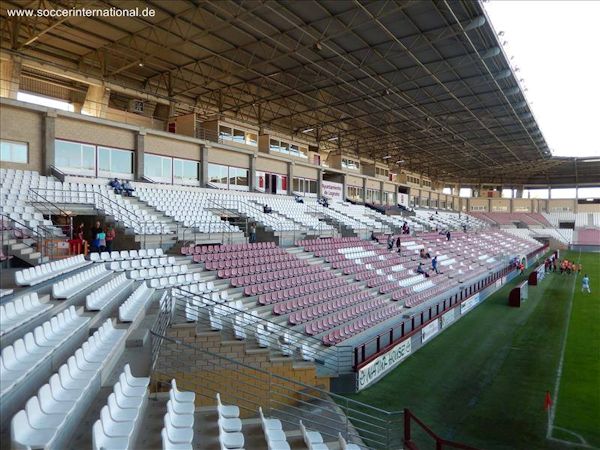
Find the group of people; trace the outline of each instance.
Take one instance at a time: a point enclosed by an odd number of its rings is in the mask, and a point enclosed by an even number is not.
[[[420,261],[416,270],[416,273],[421,274],[422,274],[427,278],[431,277],[430,276],[428,272],[431,271],[437,273],[435,274],[440,274],[441,272],[439,271],[438,264],[437,256],[434,256],[431,260],[431,268],[430,270],[426,269],[426,268],[422,261]],[[429,255],[429,253],[426,254]]]
[[[405,221],[402,226],[401,231],[402,229],[402,234],[410,234],[410,227],[409,227],[407,222]]]
[[[583,272],[582,264],[571,261],[565,258],[559,261],[556,255],[554,254],[544,260],[545,273],[554,272],[558,272],[562,275],[565,274],[569,275],[573,274],[577,275]],[[584,274],[582,281],[582,292],[591,294],[590,281],[588,274]]]
[[[116,237],[116,231],[113,225],[101,226],[100,221],[96,221],[95,225],[90,231],[90,237],[89,241],[90,245],[90,252],[97,252],[112,251],[113,242]],[[74,230],[74,234],[72,242],[73,247],[81,250],[78,251],[83,251],[87,242],[85,234],[85,228],[83,223],[80,223]]]
[[[123,194],[127,196],[131,197],[135,189],[130,184],[129,180],[125,180],[124,183],[121,183],[118,178],[114,178],[109,184],[113,189],[115,193],[120,195]]]
[[[387,239],[387,242],[388,250],[393,250],[394,246],[394,245],[397,247],[397,251],[400,255],[401,251],[401,239],[399,235],[395,240],[393,235],[390,234]]]

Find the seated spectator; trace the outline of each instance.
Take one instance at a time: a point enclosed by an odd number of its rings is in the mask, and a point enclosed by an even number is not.
[[[462,225],[463,231],[464,232],[466,233],[467,231],[467,225],[465,224]]]
[[[114,190],[115,194],[121,194],[123,190],[123,188],[121,184],[118,179],[119,178],[114,178],[109,184]]]
[[[429,276],[429,275],[425,269],[424,270],[423,264],[424,263],[420,262],[416,270],[416,273],[423,274],[427,279]]]
[[[387,242],[388,250],[392,250],[394,243],[393,236],[391,235],[389,235],[387,239]]]
[[[266,203],[263,207],[263,212],[266,213],[271,213],[272,211],[271,207],[269,207]]]
[[[423,259],[427,259],[431,258],[430,253],[428,252],[423,248],[421,249],[420,250],[420,257]]]
[[[447,241],[450,241],[451,239],[451,234],[449,230],[448,230],[446,234]]]
[[[129,180],[126,180],[122,187],[125,193],[125,195],[130,197],[132,196],[132,192],[135,190],[131,185]]]
[[[295,195],[295,201],[298,203],[304,203],[303,199],[298,195]]]

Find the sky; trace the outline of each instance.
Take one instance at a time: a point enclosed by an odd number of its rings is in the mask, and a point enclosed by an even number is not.
[[[513,57],[512,65],[519,68],[517,75],[525,81],[521,84],[528,89],[526,95],[542,132],[554,156],[600,157],[600,57],[600,0],[556,0],[552,1],[538,0],[489,0],[484,6],[496,31],[505,33],[498,39],[501,43],[505,41],[504,50],[509,58]]]

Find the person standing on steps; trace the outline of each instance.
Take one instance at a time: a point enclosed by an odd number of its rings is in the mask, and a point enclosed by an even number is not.
[[[249,242],[251,243],[255,243],[256,241],[256,225],[257,224],[253,223],[250,225]]]
[[[108,225],[106,233],[106,251],[110,252],[112,251],[112,247],[113,241],[114,240],[116,236],[116,232],[113,226],[112,225]]]

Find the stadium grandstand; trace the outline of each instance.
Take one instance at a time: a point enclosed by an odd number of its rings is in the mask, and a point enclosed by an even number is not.
[[[1,5],[0,136],[1,151],[0,430],[1,449],[315,449],[542,448],[599,447],[598,360],[573,367],[579,356],[571,342],[588,343],[598,336],[598,325],[571,325],[597,316],[600,239],[600,198],[579,197],[580,190],[600,187],[600,159],[553,156],[482,2],[473,1],[370,1],[360,0],[248,1],[144,0],[3,0]],[[591,278],[593,298],[578,312],[578,299],[582,265]],[[553,193],[572,188],[574,198],[556,198]],[[565,390],[577,382],[585,400]],[[572,371],[590,373],[586,385]]]

